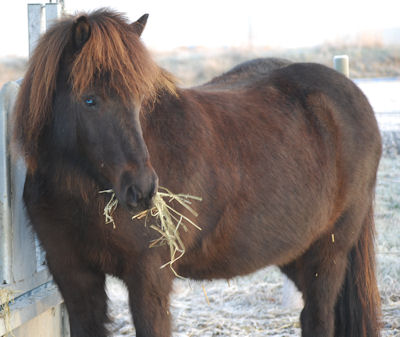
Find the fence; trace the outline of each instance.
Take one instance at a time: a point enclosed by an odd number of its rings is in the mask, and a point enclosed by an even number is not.
[[[57,289],[46,266],[44,254],[35,236],[30,229],[22,201],[23,186],[25,179],[25,167],[22,158],[11,159],[9,150],[11,114],[19,88],[19,81],[6,83],[0,92],[0,284],[0,336],[10,335],[17,337],[37,336],[46,337],[69,337],[69,326],[66,312],[62,298]],[[41,33],[53,23],[61,14],[62,4],[58,3],[49,3],[44,5],[38,4],[28,5],[29,45],[29,53],[33,50]]]

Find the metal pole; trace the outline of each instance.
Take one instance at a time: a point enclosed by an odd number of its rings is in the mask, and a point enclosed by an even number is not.
[[[334,69],[339,72],[343,74],[348,77],[349,77],[349,57],[346,55],[336,55],[338,56],[334,56],[333,61],[334,65]]]

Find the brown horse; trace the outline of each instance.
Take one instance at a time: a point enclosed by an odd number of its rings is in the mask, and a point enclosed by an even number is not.
[[[131,24],[120,14],[107,10],[101,10],[88,14],[66,18],[57,24],[42,37],[31,60],[20,91],[15,110],[14,139],[27,164],[24,200],[31,222],[47,254],[48,265],[63,296],[69,313],[72,337],[103,337],[107,335],[104,324],[107,320],[105,274],[112,274],[123,280],[128,287],[131,312],[138,337],[170,337],[169,296],[174,276],[169,268],[159,269],[169,258],[169,247],[149,248],[149,242],[159,236],[141,220],[131,220],[132,215],[150,206],[159,183],[175,192],[183,192],[202,197],[203,201],[192,205],[199,214],[195,221],[203,230],[189,229],[180,233],[187,253],[173,265],[181,276],[197,279],[229,278],[250,273],[267,265],[276,265],[293,280],[303,294],[305,305],[301,315],[302,336],[312,337],[372,337],[379,336],[379,300],[374,269],[374,236],[373,205],[376,174],[381,151],[381,140],[374,114],[366,98],[352,82],[337,72],[318,64],[293,64],[280,60],[256,60],[242,65],[202,86],[189,89],[178,88],[169,74],[154,63],[139,38],[146,22],[147,15]],[[116,228],[105,224],[102,212],[109,197],[98,192],[110,188],[114,190],[121,205],[114,213]]]

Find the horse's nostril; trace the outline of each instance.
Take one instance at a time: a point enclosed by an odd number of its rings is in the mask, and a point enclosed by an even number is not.
[[[126,193],[126,204],[132,207],[137,207],[139,200],[143,199],[142,198],[141,192],[137,190],[134,186],[129,186]]]

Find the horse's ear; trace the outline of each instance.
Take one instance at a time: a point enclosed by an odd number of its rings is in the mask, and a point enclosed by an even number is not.
[[[149,14],[145,14],[142,16],[136,21],[131,24],[131,26],[134,32],[140,37],[145,27]]]
[[[72,34],[73,38],[73,43],[76,50],[80,50],[88,40],[90,38],[91,32],[91,28],[87,16],[80,16],[80,17],[76,19],[73,26],[73,30]]]

